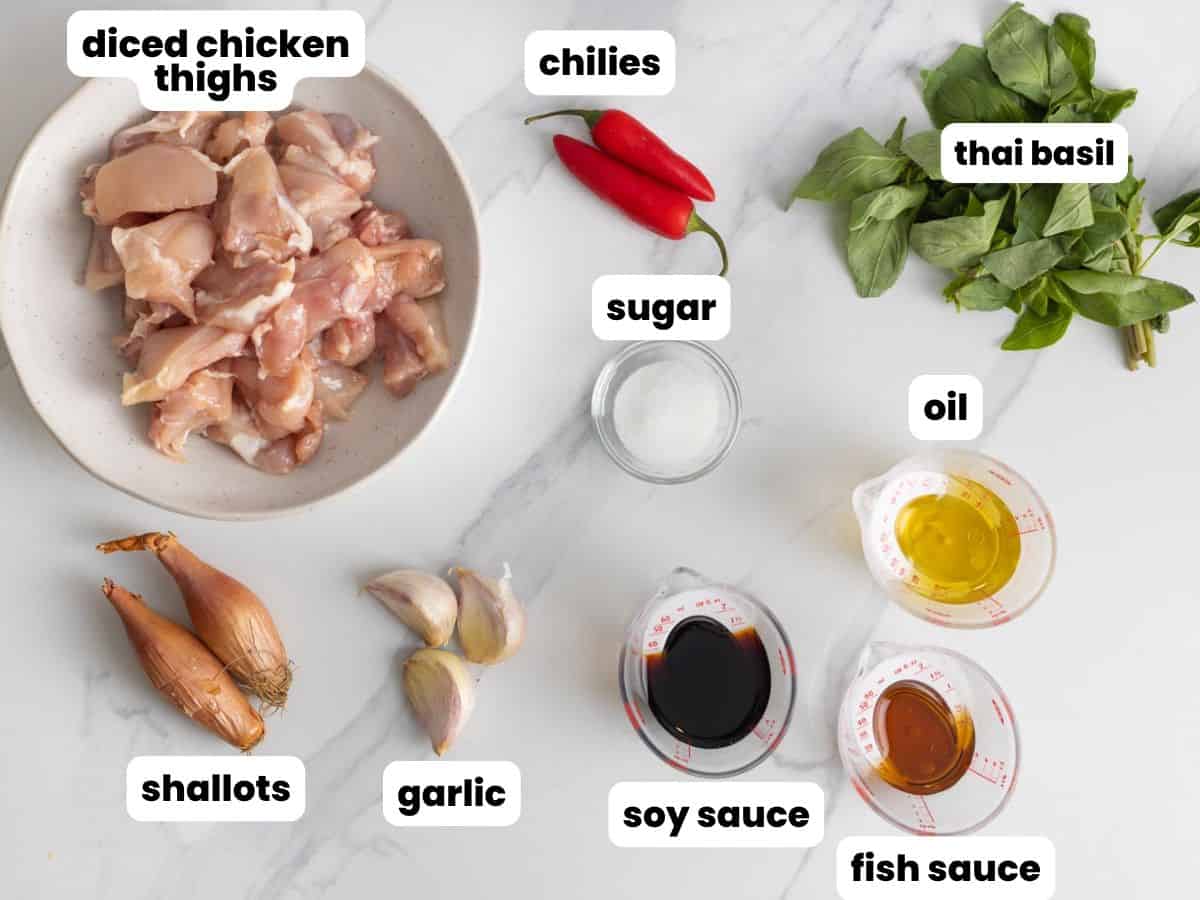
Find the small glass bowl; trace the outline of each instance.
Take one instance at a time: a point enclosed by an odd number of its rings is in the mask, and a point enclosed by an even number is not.
[[[598,376],[593,391],[591,412],[596,431],[607,453],[618,466],[639,479],[658,484],[677,484],[695,480],[716,468],[728,454],[738,434],[741,418],[741,394],[733,372],[715,352],[700,343],[680,341],[649,341],[630,344],[607,363]],[[718,386],[721,405],[720,417],[710,447],[693,463],[685,469],[675,470],[638,458],[623,443],[616,429],[613,412],[616,397],[621,386],[632,374],[647,365],[666,360],[683,361],[703,369]]]

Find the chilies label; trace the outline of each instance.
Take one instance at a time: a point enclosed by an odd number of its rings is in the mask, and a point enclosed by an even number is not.
[[[306,808],[306,773],[302,760],[289,756],[140,756],[130,761],[126,774],[126,805],[129,816],[139,822],[290,822],[300,819]]]
[[[1048,123],[1008,124],[992,123],[948,124],[940,134],[940,166],[943,178],[951,183],[1070,183],[1113,184],[1122,181],[1128,172],[1129,139],[1125,127],[1111,123],[1084,124]]]
[[[524,52],[525,85],[531,94],[544,96],[664,96],[674,88],[676,73],[676,45],[672,35],[664,31],[642,30],[545,30],[533,32],[526,38]]]
[[[347,77],[357,75],[365,65],[365,26],[361,15],[352,11],[106,11],[76,11],[67,22],[67,66],[79,77],[125,77],[136,83],[141,104],[152,111],[205,111],[227,109],[266,111],[281,110],[291,103],[295,82],[306,77]]]

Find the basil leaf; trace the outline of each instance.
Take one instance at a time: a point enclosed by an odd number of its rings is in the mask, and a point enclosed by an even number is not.
[[[1115,327],[1120,327],[1137,323],[1182,307],[1194,302],[1194,297],[1186,289],[1172,283],[1143,277],[1114,273],[1101,273],[1083,270],[1057,272],[1055,278],[1065,288],[1072,307],[1082,316]]]
[[[1065,52],[1055,39],[1049,27],[1025,11],[1020,3],[1014,3],[996,21],[985,35],[984,44],[990,66],[1001,83],[1015,92],[1042,106],[1050,106],[1070,93],[1079,84],[1075,71]]]
[[[1126,89],[1113,91],[1092,87],[1092,121],[1101,122],[1112,122],[1126,109],[1136,101],[1137,95],[1137,89]]]
[[[947,287],[946,296],[961,308],[977,311],[993,311],[1005,307],[1014,296],[1014,292],[997,281],[991,275],[985,275],[959,284],[953,282]]]
[[[902,152],[918,165],[929,178],[942,180],[942,174],[940,164],[940,130],[935,129],[913,135],[903,142],[901,146]]]
[[[1188,247],[1200,247],[1200,190],[1192,190],[1178,197],[1156,211],[1152,217],[1160,235],[1165,239]]]
[[[1112,270],[1114,251],[1114,245],[1110,244],[1086,259],[1081,263],[1084,268],[1099,272],[1108,272]]]
[[[1124,215],[1118,211],[1102,208],[1094,211],[1094,223],[1082,231],[1079,243],[1072,251],[1085,261],[1124,236],[1129,232],[1129,225]]]
[[[856,231],[875,221],[889,220],[894,218],[907,210],[919,207],[924,200],[929,188],[924,181],[909,185],[890,185],[859,196],[852,202],[849,225],[850,232]]]
[[[920,211],[919,220],[924,221],[947,218],[958,215],[965,214],[969,202],[973,195],[969,187],[963,186],[956,186],[946,190],[946,183],[942,182],[931,186],[930,196]],[[939,196],[935,196],[936,189],[944,191]]]
[[[1090,22],[1085,17],[1070,13],[1061,13],[1055,17],[1051,28],[1055,39],[1066,55],[1074,70],[1079,83],[1089,85],[1093,81],[1096,55],[1095,43],[1090,34]]]
[[[1032,241],[989,253],[982,258],[982,265],[1003,284],[1015,290],[1054,267],[1068,252],[1069,244],[1059,236]]]
[[[896,127],[884,146],[890,153],[897,154],[900,152],[906,123],[906,117],[901,117]]]
[[[981,48],[969,45],[961,45],[938,69],[921,71],[923,101],[935,126],[941,128],[953,122],[1019,122],[1041,120],[1041,115],[1029,101],[1005,87],[989,66],[986,52]]]
[[[1116,190],[1113,184],[1098,184],[1092,186],[1090,190],[1092,200],[1093,208],[1098,210],[1100,208],[1116,210],[1118,205]]]
[[[911,235],[912,248],[921,257],[932,264],[943,268],[958,269],[977,264],[981,256],[990,250],[992,238],[1007,201],[1006,198],[987,202],[977,214],[971,214],[971,201],[966,215],[920,223],[913,225]],[[978,200],[972,196],[972,201],[978,204]]]
[[[1044,315],[1026,307],[1021,314],[1008,338],[1002,343],[1002,349],[1012,351],[1044,348],[1057,342],[1065,333],[1069,325],[1073,314],[1071,308],[1051,300]]]
[[[857,128],[829,144],[819,155],[812,168],[797,185],[791,199],[809,199],[821,201],[851,200],[863,193],[891,184],[899,178],[908,164],[907,158],[884,148],[862,128]]]
[[[1061,185],[1053,207],[1045,223],[1042,234],[1047,237],[1088,227],[1094,223],[1089,186],[1084,183],[1069,183]]]
[[[847,242],[847,260],[859,297],[878,297],[893,285],[903,269],[907,255],[909,242],[909,231],[915,215],[915,210],[909,210],[892,219],[873,222],[855,231],[850,232]]]
[[[1047,222],[1054,207],[1059,186],[1051,184],[1039,184],[1033,186],[1024,193],[1016,207],[1014,216],[1017,227],[1013,243],[1026,243],[1042,237]]]
[[[1015,298],[1022,307],[1031,309],[1044,317],[1048,310],[1049,296],[1047,292],[1047,276],[1043,275],[1023,286],[1015,292]]]

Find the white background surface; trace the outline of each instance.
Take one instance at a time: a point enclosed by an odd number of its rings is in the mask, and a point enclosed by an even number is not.
[[[347,898],[393,892],[422,897],[555,896],[833,897],[836,841],[886,829],[847,787],[831,740],[842,671],[868,637],[946,643],[979,659],[1010,694],[1023,735],[1024,764],[1012,803],[987,833],[1048,835],[1058,848],[1059,898],[1183,897],[1190,890],[1200,784],[1194,777],[1200,718],[1190,669],[1200,650],[1195,558],[1200,485],[1195,399],[1200,377],[1200,311],[1177,313],[1157,371],[1126,372],[1113,334],[1078,322],[1061,345],[1038,355],[1000,353],[1007,313],[956,315],[940,301],[941,274],[913,259],[897,289],[875,302],[856,299],[835,243],[838,214],[814,203],[784,210],[789,189],[826,142],[859,123],[886,137],[901,112],[924,128],[915,68],[942,60],[958,41],[977,42],[1003,3],[855,0],[824,4],[547,2],[503,5],[447,0],[436,4],[367,4],[368,58],[404,83],[461,155],[482,208],[486,263],[482,334],[453,406],[389,474],[309,513],[264,524],[213,524],[168,515],[109,490],[73,465],[32,414],[10,370],[0,372],[1,548],[7,588],[3,611],[0,881],[11,896],[123,898]],[[589,384],[614,347],[592,338],[587,304],[592,279],[607,272],[715,272],[715,251],[701,236],[678,245],[643,234],[587,195],[552,159],[549,126],[523,128],[519,117],[552,106],[523,88],[522,41],[531,29],[665,27],[679,43],[678,85],[670,97],[623,102],[710,173],[721,199],[705,213],[731,244],[735,330],[718,348],[742,380],[747,424],[733,454],[715,474],[689,487],[653,488],[627,479],[601,455],[584,418]],[[828,796],[826,840],[813,850],[665,851],[614,849],[606,837],[606,795],[614,782],[674,778],[632,735],[616,694],[616,655],[625,622],[663,573],[685,563],[753,591],[780,615],[795,645],[801,685],[794,727],[775,758],[748,778],[817,780]],[[262,752],[302,756],[308,768],[308,814],[295,825],[137,825],[123,812],[124,768],[134,754],[211,753],[220,748],[150,690],[97,586],[109,574],[182,616],[174,586],[147,558],[100,558],[95,541],[134,531],[169,528],[266,596],[298,667],[289,711],[270,720]],[[979,446],[1030,477],[1051,505],[1060,533],[1060,567],[1048,594],[1021,620],[989,633],[946,633],[885,606],[863,567],[848,497],[853,486],[916,449],[906,425],[906,388],[917,373],[975,372],[989,401]],[[510,560],[532,613],[526,648],[482,679],[478,710],[451,757],[514,760],[523,770],[523,819],[509,830],[397,830],[380,817],[380,773],[390,760],[430,756],[405,707],[396,670],[413,638],[357,587],[370,575],[399,565],[440,566],[452,560],[489,568]],[[1190,3],[1072,3],[1094,21],[1101,84],[1142,90],[1124,118],[1153,207],[1200,180],[1200,70],[1194,60],[1200,15]],[[74,86],[61,54],[67,5],[7,4],[0,172],[8,169],[37,125]],[[1155,260],[1152,273],[1200,288],[1200,253],[1172,247]]]

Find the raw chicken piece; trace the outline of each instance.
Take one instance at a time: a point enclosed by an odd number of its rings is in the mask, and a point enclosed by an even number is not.
[[[157,404],[151,420],[149,438],[156,448],[173,459],[184,461],[182,450],[190,433],[203,430],[228,419],[232,415],[233,377],[229,372],[215,367],[193,373],[181,387],[173,391]]]
[[[205,148],[207,155],[219,163],[225,164],[244,149],[265,144],[273,123],[268,113],[251,111],[239,116],[229,118],[219,124]]]
[[[436,374],[446,370],[450,362],[450,354],[444,335],[444,326],[441,320],[440,309],[436,301],[417,302],[402,293],[394,298],[385,311],[385,316],[398,333],[412,345],[429,374]]]
[[[355,369],[323,358],[316,372],[315,399],[321,404],[324,414],[330,418],[341,420],[347,420],[352,407],[369,383],[369,377]]]
[[[295,261],[291,259],[282,264],[266,261],[243,268],[234,268],[225,256],[221,255],[214,264],[199,274],[194,281],[197,321],[249,334],[261,323],[265,321],[292,292]]]
[[[218,167],[202,154],[188,147],[157,143],[150,143],[106,162],[94,174],[94,183],[90,189],[97,223],[113,225],[126,214],[131,212],[164,213],[204,206],[216,200]],[[81,191],[86,212],[89,205],[89,188],[87,183]]]
[[[371,188],[375,175],[375,167],[371,149],[379,139],[349,117],[338,115],[326,116],[311,110],[303,110],[285,115],[276,120],[276,132],[283,143],[296,145],[324,160],[344,181],[360,194],[364,194]]]
[[[321,356],[328,360],[352,367],[360,364],[370,357],[376,347],[375,324],[374,315],[369,311],[365,311],[355,316],[337,320],[322,334]]]
[[[290,198],[311,229],[314,246],[318,252],[323,252],[352,233],[350,217],[362,207],[361,197],[350,187],[320,158],[296,146],[287,147],[278,166],[280,177]]]
[[[398,332],[385,313],[377,315],[376,323],[377,347],[382,350],[383,362],[383,382],[387,389],[397,397],[406,397],[428,372],[412,344]]]
[[[146,338],[142,347],[136,372],[124,374],[121,401],[124,406],[161,400],[170,392],[182,386],[191,374],[220,360],[237,355],[246,344],[247,335],[205,325],[189,325],[159,330]]]
[[[287,373],[301,353],[309,339],[307,332],[308,315],[304,305],[292,297],[283,302],[269,319],[255,328],[251,335],[259,362],[259,373],[262,377],[283,375]]]
[[[313,358],[306,354],[300,357],[285,375],[260,378],[255,360],[243,357],[232,361],[232,369],[241,395],[251,409],[263,435],[271,440],[301,431],[314,398],[314,371],[316,364]]]
[[[231,417],[207,429],[205,436],[209,439],[228,446],[250,465],[270,474],[286,474],[311,459],[319,446],[323,433],[322,414],[318,403],[314,403],[300,433],[270,440],[264,436],[248,407],[240,398],[234,397]]]
[[[315,336],[339,319],[356,315],[373,292],[375,284],[375,262],[370,251],[354,238],[346,238],[321,255],[302,260],[297,265],[293,299],[304,306],[307,314],[307,329],[306,340]]]
[[[228,446],[248,464],[271,471],[258,463],[259,458],[271,446],[271,442],[263,436],[246,404],[239,397],[233,397],[230,415],[222,421],[207,428],[203,435],[210,440]]]
[[[159,112],[145,122],[125,129],[117,133],[110,143],[110,156],[116,157],[151,142],[190,147],[201,151],[214,130],[225,116],[220,112]]]
[[[366,246],[374,247],[408,238],[409,230],[408,219],[400,212],[383,212],[372,201],[367,201],[359,212],[353,217],[352,224],[355,236]]]
[[[191,283],[194,277],[212,263],[215,235],[207,218],[192,211],[179,211],[171,214],[149,224],[134,228],[112,228],[111,241],[124,269],[126,294],[135,299],[145,299],[172,305],[190,319],[195,320],[194,298]]]
[[[312,246],[312,234],[307,224],[290,200],[282,184],[275,162],[265,147],[259,146],[242,151],[225,166],[224,171],[231,179],[217,205],[214,220],[222,245],[235,267],[243,267],[259,260],[282,262],[290,257],[307,255]]]
[[[442,245],[438,242],[426,239],[406,239],[371,248],[370,252],[375,259],[379,295],[386,292],[389,297],[401,293],[420,299],[431,296],[441,291],[445,285]]]
[[[305,422],[301,429],[293,438],[293,452],[297,465],[304,465],[315,456],[323,440],[324,430],[324,414],[323,405],[320,400],[314,400],[311,405],[305,418]]]
[[[90,290],[99,291],[124,283],[124,272],[120,258],[113,247],[111,238],[112,227],[93,223],[93,232],[84,277],[84,285]]]
[[[171,304],[155,303],[125,297],[124,316],[126,323],[130,325],[130,331],[125,335],[114,338],[114,345],[119,354],[135,365],[138,362],[145,339],[157,331],[174,317],[178,317],[181,325],[188,322]]]

